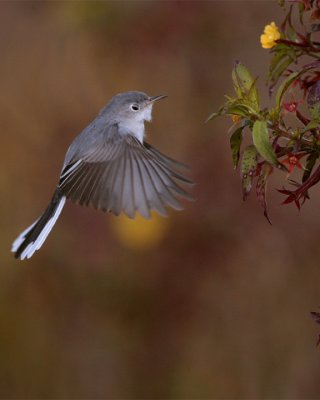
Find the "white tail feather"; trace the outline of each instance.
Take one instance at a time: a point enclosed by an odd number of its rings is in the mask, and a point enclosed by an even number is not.
[[[42,245],[46,239],[58,218],[64,206],[66,199],[65,195],[61,199],[52,217],[48,220],[46,224],[34,242],[32,242],[24,249],[19,258],[22,260],[26,258],[30,258],[34,253],[35,251],[39,250]],[[20,234],[17,238],[13,243],[11,250],[12,252],[16,252],[25,239],[27,234],[29,233],[31,229],[35,226],[39,219],[33,223],[33,224]]]
[[[15,240],[12,245],[11,250],[12,252],[16,252],[18,248],[19,248],[23,241],[24,241],[25,237],[30,230],[35,226],[39,219],[37,219],[34,223],[21,233]]]

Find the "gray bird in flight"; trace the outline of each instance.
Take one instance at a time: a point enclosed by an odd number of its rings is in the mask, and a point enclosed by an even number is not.
[[[15,257],[21,259],[30,258],[43,244],[58,218],[64,206],[67,199],[77,204],[88,206],[118,215],[122,212],[132,219],[138,211],[144,218],[150,218],[150,211],[154,210],[163,216],[167,216],[166,205],[177,210],[183,209],[176,197],[192,200],[192,196],[179,186],[179,182],[190,184],[193,183],[176,170],[186,166],[166,156],[144,141],[145,132],[144,121],[151,121],[152,115],[152,108],[155,102],[166,97],[163,95],[150,97],[142,92],[133,91],[118,94],[111,99],[92,122],[74,139],[66,154],[59,181],[50,203],[44,213],[13,242],[12,247]]]

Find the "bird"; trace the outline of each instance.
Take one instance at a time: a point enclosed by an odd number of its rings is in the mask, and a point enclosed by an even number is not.
[[[21,260],[28,259],[42,246],[60,215],[67,200],[85,206],[89,206],[118,216],[121,212],[133,219],[136,213],[140,213],[144,218],[150,219],[152,209],[162,216],[167,216],[167,206],[177,210],[183,210],[182,205],[178,199],[183,198],[192,201],[193,197],[180,184],[193,185],[192,181],[184,175],[181,170],[186,170],[187,166],[167,156],[145,141],[145,122],[151,122],[153,105],[167,95],[149,96],[145,92],[131,91],[117,94],[103,107],[97,116],[72,142],[66,153],[59,180],[49,205],[38,219],[18,236],[13,243],[11,250],[16,258]]]

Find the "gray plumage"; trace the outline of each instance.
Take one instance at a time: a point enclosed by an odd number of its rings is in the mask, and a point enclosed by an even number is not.
[[[51,202],[43,215],[16,239],[12,247],[15,257],[23,259],[31,257],[35,251],[39,249],[48,235],[62,210],[66,199],[82,205],[92,206],[103,211],[118,215],[123,211],[129,218],[134,218],[136,211],[146,218],[150,218],[150,211],[154,210],[163,216],[167,215],[166,206],[180,211],[182,207],[176,197],[181,197],[189,200],[193,198],[180,186],[178,182],[190,184],[190,180],[184,177],[178,170],[186,166],[164,155],[144,141],[144,122],[151,120],[152,107],[155,101],[159,100],[165,96],[150,97],[141,92],[126,92],[114,96],[111,100],[100,112],[94,121],[89,124],[73,141],[66,154],[58,185]]]

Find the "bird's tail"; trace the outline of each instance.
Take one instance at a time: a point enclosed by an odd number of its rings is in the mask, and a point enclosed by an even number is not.
[[[18,236],[12,245],[11,251],[15,253],[15,258],[19,258],[22,260],[26,258],[30,258],[34,253],[35,251],[39,250],[46,239],[58,218],[62,210],[66,200],[66,197],[62,195],[59,188],[57,188],[48,207],[39,219],[38,219],[29,227]]]

